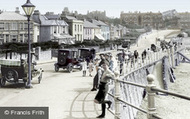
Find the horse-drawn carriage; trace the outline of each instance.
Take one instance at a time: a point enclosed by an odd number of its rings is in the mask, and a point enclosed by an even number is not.
[[[20,83],[21,79],[22,81],[25,85],[26,87],[28,80],[28,63],[26,59],[22,59],[22,54],[24,53],[14,54],[16,55],[20,55],[20,59],[12,59],[12,53],[10,53],[11,55],[11,59],[8,59],[6,54],[6,59],[0,59],[1,74],[0,75],[0,86],[5,86],[6,84],[6,82],[15,83]],[[32,62],[31,65],[31,72],[32,78],[38,77],[36,78],[38,78],[38,82],[39,84],[42,78],[42,72],[43,72],[42,68],[37,69],[35,66],[36,64],[36,62]]]

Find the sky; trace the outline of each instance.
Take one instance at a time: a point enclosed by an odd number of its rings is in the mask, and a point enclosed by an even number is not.
[[[70,12],[71,11],[78,11],[78,13],[85,14],[89,11],[97,11],[95,10],[102,11],[106,11],[106,15],[109,17],[118,17],[119,19],[121,11],[128,12],[136,12],[134,11],[148,12],[152,11],[153,12],[159,12],[157,11],[163,12],[169,10],[176,9],[178,13],[179,12],[190,12],[190,0],[30,0],[32,4],[36,6],[35,10],[39,10],[41,14],[45,14],[47,12],[54,12],[55,14],[62,13],[64,7],[68,7]],[[24,13],[21,7],[21,5],[25,4],[27,0],[0,0],[0,10],[7,11],[15,11],[15,7],[19,7],[21,13]]]

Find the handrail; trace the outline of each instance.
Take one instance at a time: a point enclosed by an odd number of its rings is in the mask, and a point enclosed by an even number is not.
[[[157,91],[171,95],[181,98],[188,100],[190,100],[190,97],[186,95],[184,95],[177,93],[165,90],[160,89],[155,87],[150,88],[153,90],[151,91]]]
[[[115,98],[115,96],[108,92],[108,96],[109,95],[114,98]]]
[[[144,68],[151,66],[156,63],[160,61],[161,59],[162,61],[162,58],[157,60],[153,62],[151,62],[151,63],[138,68],[126,74],[125,76],[129,76],[128,75],[141,69]],[[167,57],[167,56],[166,55],[166,57]]]
[[[116,98],[118,100],[121,102],[122,102],[140,111],[147,114],[149,113],[147,111],[132,104],[128,103],[128,102],[123,100],[119,98]],[[161,119],[163,118],[155,114],[153,114],[153,117],[160,119]],[[116,114],[111,110],[109,108],[108,111],[109,111],[114,115]],[[108,93],[111,97],[115,98],[116,97],[115,96],[109,93]]]
[[[144,85],[138,84],[133,82],[125,81],[118,79],[119,82],[125,83],[131,85],[133,85],[139,87],[146,88],[146,86]]]
[[[143,112],[147,114],[148,112],[145,110],[138,107],[127,102],[119,98],[116,99],[119,100],[119,101],[124,103],[134,108]]]
[[[114,98],[115,104],[115,113],[111,110],[107,109],[115,116],[115,119],[120,119],[120,112],[118,106],[120,105],[120,101],[121,102],[146,114],[147,114],[147,118],[150,119],[155,118],[162,119],[162,117],[161,117],[156,114],[155,99],[155,92],[160,92],[164,93],[178,97],[185,99],[190,100],[190,97],[173,92],[164,90],[157,88],[156,87],[153,83],[153,82],[155,79],[154,75],[151,75],[153,74],[147,76],[148,84],[146,85],[141,84],[129,81],[122,80],[123,78],[128,76],[132,73],[144,68],[146,68],[156,64],[156,63],[162,61],[164,57],[165,58],[167,57],[171,61],[172,67],[175,66],[174,63],[174,55],[178,52],[184,49],[184,48],[177,49],[177,51],[173,51],[173,46],[171,49],[167,51],[167,54],[162,52],[159,56],[159,53],[155,54],[151,54],[151,58],[144,63],[139,66],[138,63],[142,63],[141,61],[136,63],[133,60],[133,63],[131,62],[127,63],[127,66],[125,63],[127,62],[124,62],[122,69],[122,70],[126,72],[122,72],[122,76],[120,76],[120,80],[118,76],[118,75],[115,74],[116,77],[112,79],[115,80],[115,95],[109,93],[107,94]],[[118,88],[121,83],[124,83],[130,85],[136,86],[141,88],[145,88],[147,92],[148,98],[148,110],[145,110],[139,107],[132,104],[132,103],[121,99],[119,95],[119,91],[120,89]],[[125,71],[127,67],[129,68],[131,68],[127,72]],[[131,66],[133,65],[133,68],[128,67],[128,66],[132,65]],[[117,65],[120,66],[122,65]],[[141,60],[141,58],[139,59]]]

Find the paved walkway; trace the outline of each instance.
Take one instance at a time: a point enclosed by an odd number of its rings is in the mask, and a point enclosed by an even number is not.
[[[93,77],[80,77],[80,79],[77,75],[77,81],[81,80],[79,81],[84,85],[79,85],[73,80],[72,84],[76,83],[77,85],[74,89],[75,94],[76,95],[71,98],[68,99],[70,100],[65,100],[66,104],[67,103],[64,108],[66,109],[64,112],[65,117],[62,119],[96,119],[97,116],[101,114],[101,105],[99,104],[95,104],[94,102],[94,98],[97,92],[98,91],[92,92],[90,91],[92,87],[91,87],[92,85]],[[131,48],[132,51],[136,49],[139,50],[144,50],[145,46],[149,46],[150,48],[150,44],[155,41],[150,39],[155,39],[155,35],[151,35],[145,38],[149,40],[148,44],[141,41],[139,42],[140,46],[136,47],[135,46]],[[114,116],[108,111],[106,111],[106,115],[105,119],[114,119]],[[82,76],[82,70],[81,72],[77,72],[80,73]],[[167,34],[167,31],[166,33],[164,32],[163,34]],[[42,64],[44,63],[42,62],[38,62]],[[53,62],[55,61],[56,63],[56,60],[53,60]],[[112,53],[114,52],[112,51],[111,51]],[[145,39],[144,37],[143,39]],[[68,93],[69,95],[69,92]]]
[[[101,105],[99,104],[95,104],[93,100],[97,92],[92,92],[87,89],[85,90],[81,90],[78,94],[74,99],[71,104],[70,109],[68,112],[68,117],[64,119],[96,119],[97,116],[101,114]],[[106,111],[106,114],[105,119],[114,119],[114,116],[108,111]]]

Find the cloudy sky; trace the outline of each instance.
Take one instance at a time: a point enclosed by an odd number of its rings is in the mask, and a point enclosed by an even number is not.
[[[179,12],[186,12],[186,11],[190,12],[190,0],[30,0],[32,4],[36,5],[36,10],[38,10],[43,14],[47,12],[47,11],[57,13],[61,13],[64,7],[68,7],[70,11],[78,11],[78,13],[86,14],[88,10],[91,11],[99,10],[100,11],[106,11],[106,15],[110,17],[119,17],[121,12],[122,11],[127,12],[131,11],[132,12],[139,11],[144,12],[148,12],[153,11],[151,12],[156,12],[160,11],[161,12],[173,9],[175,9]],[[23,13],[23,11],[21,7],[25,2],[26,4],[26,0],[1,0],[0,5],[0,10],[9,11],[14,11],[16,7],[20,8],[21,13]]]

